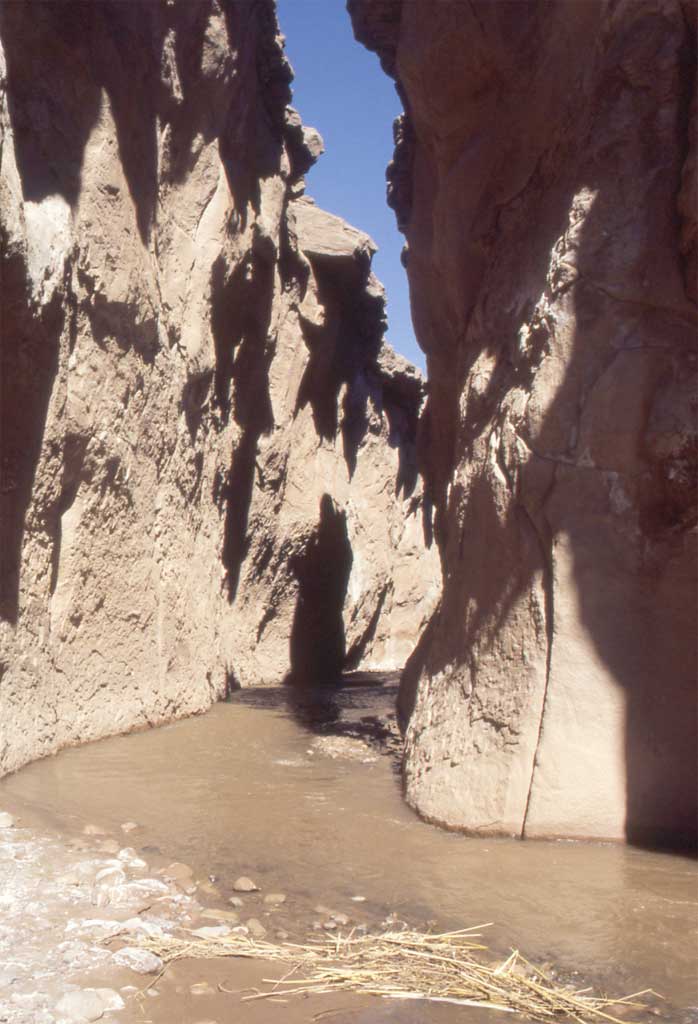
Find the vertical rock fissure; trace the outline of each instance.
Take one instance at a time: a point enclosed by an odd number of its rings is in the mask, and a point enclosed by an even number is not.
[[[554,589],[552,551],[552,538],[546,543],[527,509],[522,505],[522,510],[536,537],[540,548],[543,567],[543,581],[546,639],[547,643],[545,679],[535,746],[531,767],[528,791],[521,825],[520,838],[524,838],[532,796],[535,776],[541,742],[550,681],[554,632]]]

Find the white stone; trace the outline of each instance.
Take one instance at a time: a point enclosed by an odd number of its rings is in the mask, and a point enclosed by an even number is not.
[[[111,867],[107,867],[98,872],[96,876],[96,881],[98,882],[108,880],[113,884],[125,882],[126,878],[125,874],[121,868]]]
[[[63,996],[56,1005],[56,1011],[68,1020],[78,1022],[91,1022],[99,1020],[103,1017],[105,1010],[104,1004],[98,993],[92,988],[79,991],[71,992]]]
[[[142,974],[151,974],[159,972],[163,967],[163,961],[153,953],[136,947],[128,947],[127,945],[113,955],[114,961],[121,966],[127,967],[136,972]]]
[[[231,927],[224,925],[220,925],[216,926],[206,926],[193,930],[192,934],[204,938],[220,938],[228,936],[231,932]]]
[[[102,1001],[105,1011],[117,1011],[125,1008],[125,1004],[122,998],[115,990],[107,988],[99,988],[95,990]]]

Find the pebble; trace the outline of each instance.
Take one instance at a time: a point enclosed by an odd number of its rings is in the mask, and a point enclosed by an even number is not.
[[[331,916],[336,924],[341,926],[345,926],[349,924],[350,919],[347,914],[341,913],[336,913]]]
[[[165,877],[176,882],[188,881],[192,879],[193,873],[193,869],[188,865],[178,862],[174,862],[160,872]]]
[[[128,821],[121,824],[121,829],[124,833],[128,833],[137,829],[140,827],[136,822],[132,821]]]
[[[233,907],[240,908],[244,907],[244,901],[240,897],[234,896],[228,899],[228,901]]]
[[[356,895],[351,897],[352,902],[366,902],[366,897],[361,895]]]
[[[222,938],[228,936],[231,932],[231,928],[226,925],[220,925],[216,926],[206,926],[193,930],[192,934],[202,938]]]
[[[95,990],[102,1001],[105,1011],[117,1011],[125,1008],[125,1004],[122,998],[115,990],[107,988],[99,988]]]
[[[264,937],[267,933],[266,929],[257,918],[250,918],[245,923],[250,934],[255,938],[259,939]]]
[[[282,893],[270,893],[265,895],[263,901],[266,905],[275,906],[281,905],[286,902],[286,895]]]
[[[338,926],[336,921],[332,920],[329,920],[322,923],[322,928],[327,931],[336,930]]]
[[[163,969],[163,961],[153,953],[136,947],[130,947],[126,946],[113,954],[113,959],[121,966],[125,966],[138,973],[143,974],[157,973]]]
[[[107,834],[106,830],[98,826],[91,824],[87,824],[83,830],[83,834],[93,836],[106,836]]]
[[[280,941],[286,941],[289,937],[289,933],[282,929],[278,929],[275,933],[275,937]]]
[[[111,919],[78,917],[77,919],[70,919],[65,928],[65,934],[70,935],[75,932],[88,934],[98,940],[115,935],[121,930],[121,923]],[[70,956],[70,947],[66,951]]]
[[[208,880],[204,880],[197,885],[201,892],[215,898],[220,898],[221,895],[217,887]]]
[[[120,887],[115,887],[113,891],[113,902],[119,905],[141,901],[156,896],[169,896],[169,889],[163,882],[152,878],[144,878],[125,883]]]
[[[160,870],[158,873],[170,881],[175,882],[179,889],[189,895],[193,894],[196,890],[197,886],[193,878],[193,869],[188,865],[176,862],[168,867]]]
[[[235,911],[221,910],[213,908],[209,908],[202,911],[200,915],[202,918],[237,923],[239,922],[239,914]]]
[[[131,868],[143,868],[147,867],[146,861],[138,857],[138,856],[134,848],[122,848],[118,854],[118,859],[120,862],[128,864]]]
[[[233,890],[236,892],[250,892],[259,891],[258,886],[249,878],[245,876],[242,876],[236,880],[233,886]]]
[[[10,814],[6,812],[0,812],[0,828],[12,828],[14,825],[14,817]]]
[[[93,989],[86,989],[81,991],[71,992],[63,996],[57,1004],[55,1008],[58,1013],[71,1021],[82,1022],[93,1022],[102,1018],[105,1011],[105,1006],[99,994]]]
[[[108,879],[112,884],[121,884],[125,882],[126,876],[124,872],[121,868],[113,867],[106,867],[98,872],[96,876],[96,881],[100,882]]]
[[[216,991],[207,981],[191,984],[189,991],[193,996],[207,995],[215,995]]]

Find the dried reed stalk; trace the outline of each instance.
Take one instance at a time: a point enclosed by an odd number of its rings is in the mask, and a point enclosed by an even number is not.
[[[322,994],[350,991],[389,998],[430,1000],[516,1013],[536,1022],[574,1021],[578,1024],[629,1024],[612,1015],[614,1008],[643,1008],[636,998],[651,993],[651,989],[620,999],[612,999],[561,986],[515,951],[500,965],[489,964],[480,956],[488,948],[479,943],[478,929],[465,929],[441,934],[430,934],[407,930],[374,935],[350,934],[330,936],[309,944],[275,943],[256,940],[239,933],[214,938],[162,936],[139,937],[139,945],[159,955],[165,963],[184,958],[244,957],[284,963],[291,969],[281,978],[263,980],[271,989],[242,998],[247,1000],[301,994]]]

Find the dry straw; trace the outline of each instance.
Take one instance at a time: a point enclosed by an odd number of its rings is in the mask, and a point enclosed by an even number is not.
[[[275,943],[255,940],[238,932],[215,938],[160,936],[143,937],[138,944],[160,956],[166,964],[184,958],[244,957],[284,963],[289,969],[278,979],[264,979],[270,990],[242,997],[247,1000],[301,994],[323,994],[348,991],[390,998],[429,1000],[517,1013],[532,1021],[627,1024],[627,1008],[643,1009],[636,999],[652,991],[648,990],[617,1000],[595,996],[588,989],[576,991],[558,984],[515,951],[502,964],[492,965],[481,958],[487,947],[480,945],[478,929],[473,928],[434,935],[407,930],[373,935],[355,934],[329,936],[311,944]],[[613,1016],[614,1012],[624,1012],[624,1022]]]

